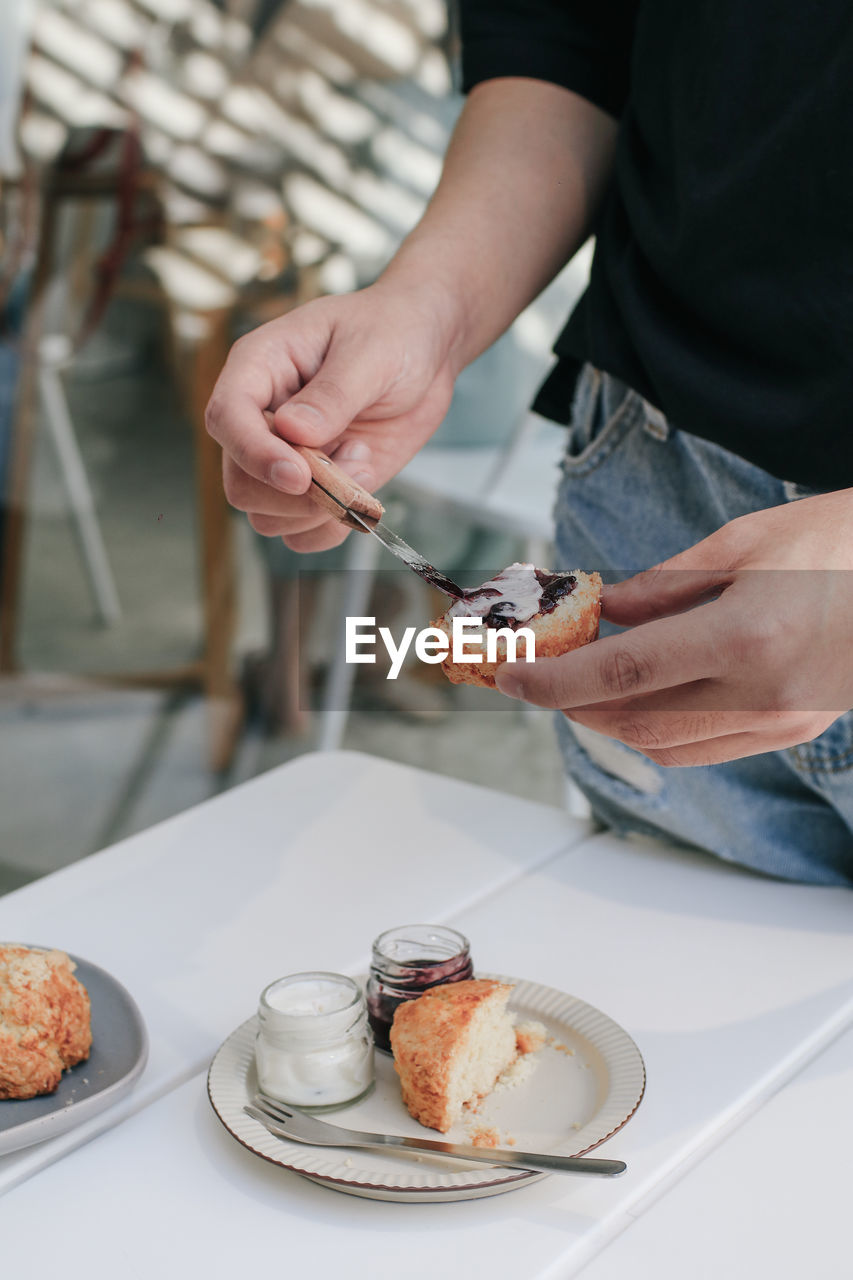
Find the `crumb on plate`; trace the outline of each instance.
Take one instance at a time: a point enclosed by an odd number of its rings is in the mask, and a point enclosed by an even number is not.
[[[546,1043],[547,1037],[546,1029],[540,1021],[530,1020],[525,1022],[517,1024],[515,1028],[516,1038],[516,1043],[519,1054],[524,1055],[536,1052]]]
[[[498,1148],[500,1140],[498,1131],[492,1127],[482,1127],[474,1130],[471,1134],[470,1138],[472,1145],[476,1147],[487,1148]]]

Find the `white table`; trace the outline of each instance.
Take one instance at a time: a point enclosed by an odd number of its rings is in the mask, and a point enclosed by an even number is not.
[[[584,1269],[582,1280],[685,1280],[720,1280],[809,1277],[813,1280],[836,1280],[851,1273],[848,1226],[853,1182],[853,1030],[846,1031],[662,1197],[647,1206],[637,1221]]]
[[[350,753],[330,753],[302,758],[1,899],[0,937],[61,947],[107,969],[132,992],[146,1022],[151,1042],[150,1061],[137,1089],[116,1108],[63,1138],[0,1159],[0,1192],[68,1150],[202,1070],[226,1034],[255,1010],[260,989],[273,977],[303,969],[367,970],[372,939],[386,927],[413,919],[441,920],[515,880],[582,838],[586,829],[560,812]],[[508,822],[524,823],[525,839],[514,841]]]
[[[107,968],[134,992],[149,1026],[153,1056],[137,1090],[100,1122],[115,1127],[60,1161],[62,1151],[89,1135],[81,1132],[0,1160],[3,1255],[19,1280],[68,1269],[69,1241],[80,1241],[80,1277],[228,1275],[281,1260],[290,1274],[316,1277],[361,1276],[462,1277],[485,1270],[500,1278],[570,1276],[590,1261],[602,1267],[646,1225],[639,1217],[649,1206],[657,1215],[702,1174],[701,1157],[722,1158],[728,1145],[787,1095],[773,1096],[853,1022],[853,899],[848,892],[769,882],[698,856],[598,835],[556,811],[372,759],[343,753],[302,759],[0,901],[0,936],[47,940]],[[414,918],[450,921],[470,936],[477,965],[569,990],[609,1013],[635,1037],[649,1069],[647,1095],[633,1121],[600,1150],[627,1160],[630,1171],[616,1182],[552,1178],[504,1196],[460,1204],[413,1206],[360,1201],[305,1182],[246,1153],[221,1129],[205,1098],[204,1069],[219,1042],[254,1010],[257,993],[269,978],[297,968],[364,969],[372,937],[385,927]],[[46,1203],[50,1205],[52,1236],[42,1239]],[[781,1256],[773,1275],[794,1277]],[[800,1147],[817,1137],[804,1124]]]

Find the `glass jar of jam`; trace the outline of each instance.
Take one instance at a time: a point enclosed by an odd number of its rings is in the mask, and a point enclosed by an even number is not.
[[[326,972],[304,972],[281,978],[267,986],[260,995],[255,1058],[259,1085],[264,1094],[309,1111],[323,1111],[349,1104],[364,1096],[374,1083],[373,1044],[368,1026],[365,998],[359,986],[348,976]]]
[[[471,979],[473,972],[469,942],[462,934],[446,926],[415,924],[390,929],[379,936],[373,943],[371,968],[366,990],[368,1018],[377,1048],[390,1052],[390,1030],[396,1008],[403,1001],[416,998],[429,988],[444,983]]]

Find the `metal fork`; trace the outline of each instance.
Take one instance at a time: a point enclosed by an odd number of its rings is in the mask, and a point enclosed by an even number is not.
[[[277,1137],[311,1145],[374,1150],[397,1148],[426,1151],[442,1155],[525,1171],[577,1173],[612,1177],[624,1173],[627,1167],[623,1161],[486,1148],[397,1135],[378,1134],[346,1129],[326,1122],[261,1094],[256,1094],[252,1104],[245,1105],[243,1110]]]

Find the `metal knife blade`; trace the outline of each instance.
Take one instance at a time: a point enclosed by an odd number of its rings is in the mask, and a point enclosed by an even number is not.
[[[404,562],[408,567],[425,581],[454,600],[462,599],[465,593],[459,586],[429,563],[398,535],[380,521],[375,523],[362,519],[356,511],[348,509],[350,515],[361,527],[379,540],[385,548]]]
[[[385,509],[377,499],[338,467],[328,456],[319,450],[305,446],[293,445],[308,464],[312,475],[312,485],[308,492],[320,506],[350,527],[371,533],[389,550],[425,581],[452,599],[459,600],[465,596],[465,591],[422,557],[398,535],[380,521]]]

